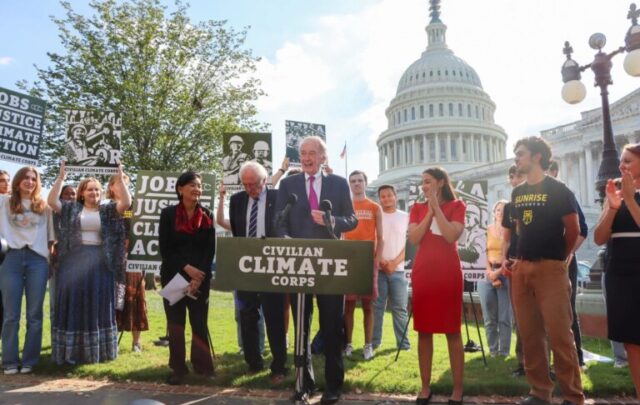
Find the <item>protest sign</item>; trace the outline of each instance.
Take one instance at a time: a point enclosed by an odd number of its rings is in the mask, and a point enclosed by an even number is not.
[[[458,195],[466,204],[465,228],[458,241],[458,253],[460,258],[464,279],[474,283],[483,279],[486,266],[486,236],[489,219],[488,206],[488,184],[485,180],[465,182],[461,181],[452,181],[452,185]],[[409,211],[416,202],[423,204],[426,200],[420,186],[412,183],[409,187]],[[407,248],[405,258],[405,268],[409,279],[415,253],[417,249],[407,243]]]
[[[269,176],[272,174],[272,148],[271,133],[225,133],[223,136],[223,156],[222,160],[223,180],[226,190],[231,193],[243,190],[239,175],[239,171],[242,164],[248,161],[254,161],[265,167]]]
[[[373,242],[317,239],[263,238],[253,238],[227,237],[218,239],[217,260],[214,288],[225,291],[239,290],[248,291],[328,294],[352,294],[371,295],[373,286]]]
[[[132,219],[129,240],[129,248],[127,264],[127,272],[137,272],[158,273],[160,268],[161,260],[158,241],[159,231],[160,213],[164,207],[178,203],[175,185],[181,173],[154,171],[138,171],[132,213]],[[202,174],[202,194],[200,201],[203,206],[212,209],[215,195],[215,175]]]
[[[0,87],[0,159],[20,164],[37,165],[38,161],[41,141],[44,125],[44,117],[46,105],[45,101]]]
[[[287,120],[285,123],[286,151],[286,155],[289,159],[290,167],[300,167],[299,146],[304,138],[310,136],[318,136],[326,142],[326,138],[325,125],[304,122],[292,121]]]
[[[69,173],[90,174],[115,174],[121,157],[122,115],[118,112],[74,109],[64,110],[66,127],[65,147],[66,167]]]

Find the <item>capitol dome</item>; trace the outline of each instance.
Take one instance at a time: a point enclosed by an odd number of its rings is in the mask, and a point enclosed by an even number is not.
[[[386,110],[388,128],[379,135],[377,142],[379,153],[379,176],[374,185],[393,184],[400,189],[412,177],[418,177],[425,168],[439,165],[449,172],[454,180],[456,171],[469,169],[506,159],[507,136],[503,129],[494,122],[495,104],[484,90],[480,78],[474,69],[447,46],[446,39],[447,26],[440,20],[440,0],[431,0],[430,13],[431,20],[426,28],[428,44],[421,57],[409,66],[399,80],[396,94]]]

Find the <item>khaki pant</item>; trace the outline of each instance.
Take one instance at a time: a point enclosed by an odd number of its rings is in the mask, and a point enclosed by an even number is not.
[[[549,375],[549,361],[547,351],[547,337],[553,352],[555,371],[564,399],[579,405],[585,404],[576,349],[571,329],[572,321],[572,313],[570,301],[571,287],[567,272],[567,266],[563,261],[553,260],[530,261],[520,260],[514,266],[512,277],[512,296],[517,323],[523,344],[526,376],[531,387],[530,394],[546,401],[551,401],[553,383]]]

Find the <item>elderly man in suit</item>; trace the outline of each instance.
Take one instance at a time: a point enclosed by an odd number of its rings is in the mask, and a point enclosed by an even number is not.
[[[263,361],[259,346],[259,333],[258,326],[260,305],[262,307],[267,330],[267,335],[273,359],[271,365],[271,382],[275,385],[281,383],[287,373],[286,362],[286,339],[284,321],[284,312],[285,298],[284,294],[259,292],[237,291],[237,297],[240,303],[240,324],[245,360],[249,366],[249,373],[257,373],[263,369]],[[234,237],[272,237],[276,236],[274,228],[275,205],[277,192],[266,188],[267,171],[258,163],[250,161],[243,164],[238,172],[244,190],[232,195],[230,199],[229,214],[231,229]]]
[[[279,234],[301,239],[330,239],[334,236],[339,238],[342,233],[353,229],[358,225],[350,195],[349,185],[344,178],[332,174],[328,175],[322,173],[321,165],[326,161],[326,145],[320,137],[310,135],[302,141],[299,147],[300,162],[303,172],[286,178],[281,181],[277,196],[276,211],[283,211],[292,194],[297,195],[297,203],[290,208],[287,216],[280,221]],[[319,310],[320,331],[324,344],[326,388],[321,399],[321,404],[332,404],[339,401],[344,380],[344,368],[342,354],[344,343],[344,295],[317,295],[317,302]],[[293,400],[304,400],[314,392],[315,386],[309,343],[309,332],[312,309],[312,295],[306,295],[304,299],[303,334],[303,356],[296,358],[296,365],[304,364],[304,374],[301,384],[297,383]],[[325,212],[319,209],[324,200],[330,201],[332,206],[330,224],[325,223]],[[292,308],[295,315],[298,305],[296,299],[292,296]]]

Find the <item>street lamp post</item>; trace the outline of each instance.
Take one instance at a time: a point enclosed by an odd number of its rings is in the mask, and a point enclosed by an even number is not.
[[[574,104],[581,102],[585,98],[586,92],[585,87],[580,81],[582,72],[589,68],[593,71],[595,79],[594,87],[599,87],[601,91],[603,134],[603,145],[602,160],[598,172],[596,183],[596,188],[599,192],[600,198],[604,198],[604,189],[608,179],[620,177],[618,152],[614,141],[608,96],[608,87],[612,82],[611,78],[612,58],[616,55],[624,52],[628,52],[624,62],[624,67],[627,73],[635,77],[640,76],[640,26],[637,21],[640,16],[640,11],[632,2],[627,17],[633,23],[626,33],[625,44],[607,55],[602,50],[606,43],[606,37],[600,33],[593,34],[589,39],[590,47],[598,51],[591,63],[581,66],[571,58],[573,49],[566,40],[563,52],[567,58],[562,67],[561,73],[564,84],[562,91],[562,97],[567,103]]]

